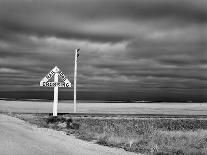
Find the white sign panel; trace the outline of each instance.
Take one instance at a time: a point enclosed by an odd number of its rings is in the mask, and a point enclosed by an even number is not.
[[[42,85],[44,87],[71,87],[70,83],[56,82],[43,82]]]
[[[41,83],[46,82],[51,78],[53,77],[55,73],[59,71],[59,69],[56,65],[42,80],[40,82],[40,86],[42,86],[42,84]]]
[[[57,87],[55,86],[60,87],[71,87],[71,83],[70,82],[66,77],[62,71],[56,66],[40,81],[40,86],[47,87]],[[59,77],[64,81],[62,82],[47,82],[57,73]]]

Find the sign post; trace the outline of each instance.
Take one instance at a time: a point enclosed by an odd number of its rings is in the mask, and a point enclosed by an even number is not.
[[[54,89],[54,97],[53,110],[53,116],[57,116],[57,111],[58,97],[58,86],[55,86]],[[58,73],[55,73],[54,78],[54,82],[57,82],[58,84]]]
[[[70,82],[63,73],[56,65],[40,82],[40,86],[47,87],[54,87],[54,94],[53,111],[53,116],[57,116],[57,112],[58,98],[58,87],[71,87],[71,83]],[[54,75],[54,82],[47,82],[53,77]],[[58,82],[58,77],[59,77],[64,81],[62,82]]]

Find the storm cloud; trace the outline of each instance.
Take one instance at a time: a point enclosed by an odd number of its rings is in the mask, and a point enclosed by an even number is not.
[[[0,5],[0,86],[1,91],[47,91],[51,89],[47,88],[39,88],[39,82],[56,64],[67,75],[71,82],[73,82],[74,50],[77,48],[81,49],[78,61],[78,91],[82,92],[86,94],[95,90],[105,93],[111,92],[117,98],[118,94],[134,94],[134,98],[141,99],[152,99],[162,100],[169,98],[176,100],[176,96],[182,96],[187,100],[191,100],[200,101],[206,100],[204,96],[207,92],[207,2],[202,0],[113,0],[1,0]],[[65,91],[72,91],[72,89],[61,89]],[[158,92],[163,95],[157,95]]]

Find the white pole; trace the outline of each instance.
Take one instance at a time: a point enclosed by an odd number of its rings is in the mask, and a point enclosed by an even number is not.
[[[74,67],[74,113],[76,113],[76,85],[77,71],[77,54],[79,50],[80,49],[76,49],[75,52],[75,60],[74,64],[75,62]]]
[[[55,86],[54,89],[54,97],[53,110],[53,116],[57,116],[57,112],[58,98],[58,86]],[[54,82],[58,82],[58,73],[56,72],[54,76]]]

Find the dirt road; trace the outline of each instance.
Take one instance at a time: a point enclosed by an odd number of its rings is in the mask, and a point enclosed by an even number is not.
[[[5,155],[62,155],[133,155],[134,153],[127,152],[121,149],[107,147],[92,143],[79,140],[71,136],[67,136],[62,132],[49,129],[38,128],[23,121],[17,118],[11,117],[6,115],[0,114],[0,154]]]

